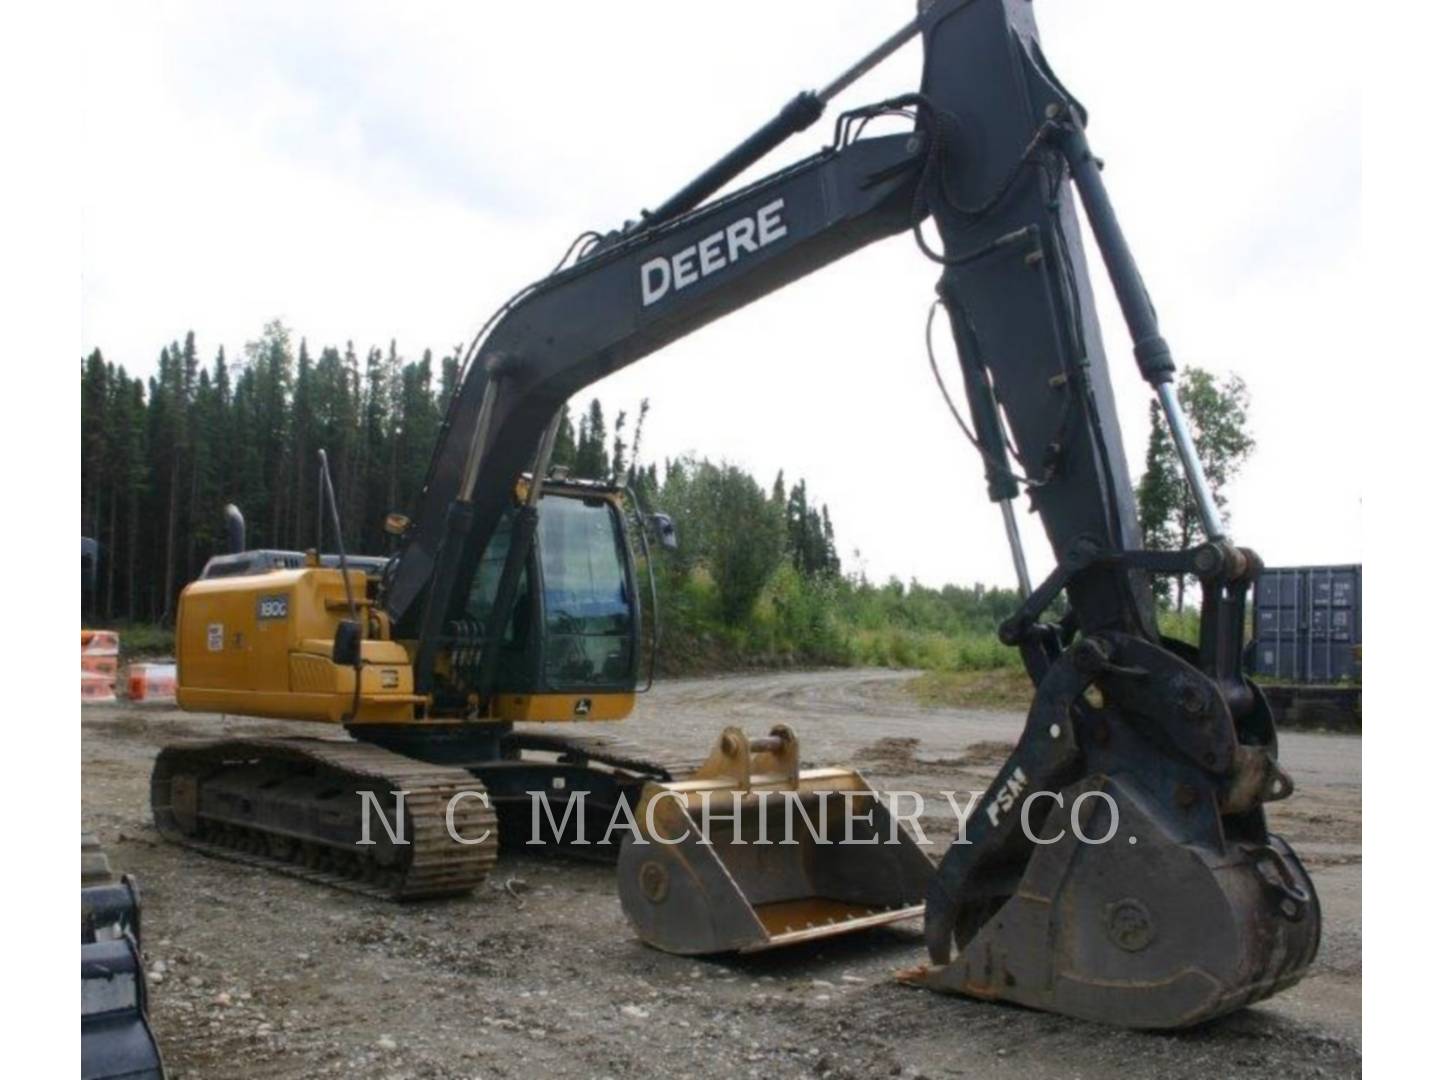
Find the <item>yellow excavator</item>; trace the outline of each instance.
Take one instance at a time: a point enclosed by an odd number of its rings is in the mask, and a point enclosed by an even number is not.
[[[554,272],[516,293],[480,330],[468,351],[413,519],[391,518],[399,549],[387,560],[347,558],[323,467],[335,554],[247,551],[240,542],[183,592],[178,618],[179,701],[182,708],[331,723],[349,738],[221,739],[169,746],[158,755],[151,788],[155,821],[163,835],[198,849],[399,900],[466,891],[484,877],[504,836],[545,823],[558,843],[593,851],[586,831],[639,810],[645,833],[624,833],[618,864],[622,905],[644,941],[680,954],[762,948],[923,913],[929,964],[910,978],[931,988],[1135,1027],[1186,1027],[1275,993],[1302,977],[1319,945],[1319,902],[1299,858],[1266,824],[1264,803],[1290,794],[1266,697],[1241,670],[1246,599],[1262,563],[1230,539],[1206,483],[1174,389],[1174,363],[1086,138],[1086,111],[1046,63],[1027,0],[937,0],[821,90],[803,93],[668,200],[620,228],[579,238]],[[945,400],[983,459],[990,497],[1000,505],[1025,600],[999,633],[1020,652],[1037,692],[1020,740],[937,867],[891,830],[878,797],[853,770],[803,770],[789,726],[752,739],[731,729],[701,766],[660,760],[605,735],[558,733],[629,714],[642,679],[641,601],[623,491],[549,468],[559,414],[567,400],[593,382],[744,305],[884,238],[909,233],[941,274],[934,308],[954,337],[970,417]],[[1131,335],[1135,359],[1169,424],[1207,538],[1189,551],[1144,550],[1081,238],[1081,207]],[[926,53],[919,89],[842,113],[822,150],[722,196],[719,191],[775,147],[817,121],[832,98],[917,36]],[[871,805],[866,835],[847,847],[753,843],[772,793],[814,807],[845,793]],[[1198,647],[1160,635],[1149,575],[1182,573],[1201,580],[1203,603]],[[1012,508],[1022,491],[1043,524],[1057,567],[1032,587]],[[734,798],[740,814],[720,843],[674,844],[717,791]],[[631,525],[642,546],[668,526],[658,517]]]

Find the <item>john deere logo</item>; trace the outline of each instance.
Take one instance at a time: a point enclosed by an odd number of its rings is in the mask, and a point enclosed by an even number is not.
[[[587,698],[578,698],[574,706],[573,715],[580,717],[587,716],[591,712],[592,704],[591,699]]]

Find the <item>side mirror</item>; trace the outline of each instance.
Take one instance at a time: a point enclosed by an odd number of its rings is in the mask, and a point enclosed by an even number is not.
[[[352,620],[342,620],[337,624],[332,649],[332,660],[337,666],[356,667],[361,659],[361,640],[360,625]]]
[[[669,515],[661,513],[649,514],[649,522],[654,530],[660,544],[665,550],[674,551],[678,549],[678,534],[672,519]]]

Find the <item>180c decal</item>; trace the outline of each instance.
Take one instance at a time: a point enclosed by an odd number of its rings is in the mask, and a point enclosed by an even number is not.
[[[257,620],[282,619],[288,617],[288,597],[283,594],[268,596],[263,596],[258,599],[257,606]]]

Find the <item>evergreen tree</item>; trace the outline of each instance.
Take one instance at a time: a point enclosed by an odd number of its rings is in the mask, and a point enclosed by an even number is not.
[[[337,483],[337,493],[341,501],[342,528],[348,544],[353,544],[357,541],[364,516],[365,466],[368,442],[361,420],[364,410],[361,377],[358,358],[353,342],[347,341],[342,363],[347,407],[345,418],[349,431],[354,433],[343,476],[338,482],[332,476],[332,482]]]
[[[360,505],[358,543],[363,549],[370,550],[372,537],[378,531],[373,519],[387,512],[383,508],[387,500],[384,478],[387,455],[387,393],[383,355],[379,349],[371,349],[366,356],[365,378],[364,419],[361,434],[360,460],[358,466],[362,478],[357,498]]]
[[[392,501],[391,510],[409,513],[415,512],[419,495],[424,484],[432,451],[439,437],[441,416],[432,385],[432,354],[427,348],[418,363],[406,365],[402,373],[396,455],[396,496]]]
[[[626,411],[622,410],[616,416],[611,465],[610,480],[614,483],[623,483],[626,476],[628,467],[625,458],[627,448],[624,439],[624,432],[627,416]]]
[[[822,565],[822,573],[831,576],[838,576],[841,571],[841,563],[836,549],[834,532],[827,505],[822,503],[821,513]]]
[[[552,465],[569,467],[573,469],[577,452],[575,428],[571,416],[568,401],[562,408],[561,415],[551,459]]]
[[[440,400],[440,408],[443,416],[447,411],[452,397],[457,389],[461,364],[464,351],[464,345],[455,346],[454,351],[443,359],[441,371]]]
[[[320,543],[319,537],[315,535],[319,488],[317,459],[314,376],[307,341],[302,337],[296,359],[294,390],[290,413],[289,435],[294,505],[296,510],[290,529],[292,547],[302,550]]]
[[[611,475],[609,456],[606,444],[607,435],[603,407],[597,398],[591,402],[586,416],[582,418],[577,439],[574,469],[576,476],[592,479],[604,479]]]
[[[101,496],[108,478],[107,410],[108,394],[106,365],[100,350],[96,349],[82,362],[81,425],[82,431],[81,464],[82,513],[81,524],[82,534],[98,540],[100,533]]]
[[[143,607],[139,584],[141,531],[141,519],[148,496],[151,472],[147,442],[146,408],[144,396],[144,383],[139,378],[127,380],[123,366],[117,372],[118,391],[116,400],[123,402],[116,427],[117,441],[117,462],[120,466],[125,505],[125,543],[124,548],[126,613],[131,622],[148,615]],[[120,553],[112,551],[112,557],[118,566]],[[106,617],[115,617],[112,609]]]
[[[214,421],[218,414],[214,400],[215,395],[209,371],[201,368],[191,405],[188,426],[190,433],[189,493],[185,527],[186,581],[198,575],[200,551],[213,548],[218,523],[214,505],[216,461],[218,447],[215,442],[217,431]]]
[[[385,515],[398,510],[402,411],[402,401],[404,390],[404,365],[397,352],[396,341],[391,339],[385,367],[387,428],[386,437],[387,447],[383,502],[379,508],[378,519],[383,522]],[[379,550],[384,541],[383,532],[377,532],[373,550]]]
[[[158,572],[151,576],[151,607],[163,624],[173,620],[173,603],[179,588],[177,560],[182,461],[185,439],[184,361],[177,342],[161,350],[158,374],[150,380],[148,427],[152,464],[158,484],[152,489],[152,503],[147,518],[155,532],[153,551],[159,551]]]
[[[438,380],[431,351],[407,363],[392,340],[387,351],[367,349],[363,368],[353,344],[316,350],[274,320],[244,347],[243,363],[232,365],[219,347],[210,366],[201,365],[193,331],[162,348],[155,372],[147,382],[106,361],[98,350],[81,359],[82,460],[81,529],[102,545],[101,579],[86,617],[172,620],[179,591],[225,544],[221,508],[232,501],[246,514],[249,545],[303,549],[320,543],[316,450],[326,448],[339,500],[347,549],[382,552],[384,514],[415,509],[459,374],[459,351],[442,359]],[[735,627],[745,622],[786,561],[806,580],[840,574],[828,507],[813,508],[803,480],[787,492],[783,471],[768,492],[740,469],[703,460],[643,461],[642,441],[651,403],[643,399],[630,428],[622,411],[610,428],[599,400],[592,400],[576,424],[568,405],[562,410],[553,461],[583,476],[629,484],[642,511],[664,510],[678,522],[681,550],[656,553],[657,567],[686,596],[691,572],[712,583],[718,617]],[[772,610],[794,612],[792,601],[777,593]],[[334,550],[327,526],[323,547]]]
[[[626,473],[625,482],[634,487],[642,478],[642,474],[637,472],[640,467],[640,454],[644,428],[650,409],[650,403],[648,398],[643,398],[640,404],[638,417],[630,447],[630,464]]]

